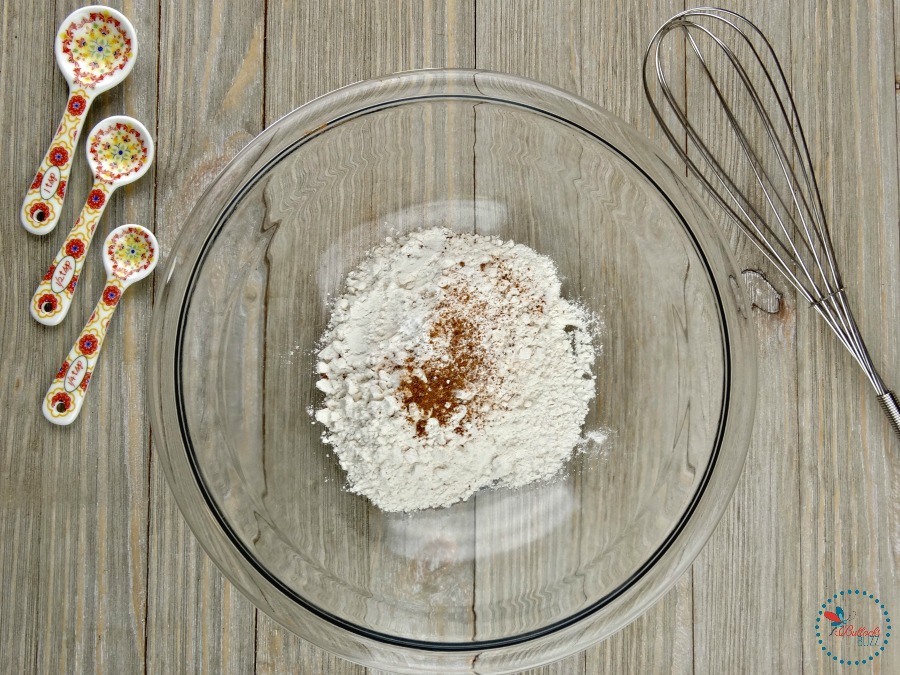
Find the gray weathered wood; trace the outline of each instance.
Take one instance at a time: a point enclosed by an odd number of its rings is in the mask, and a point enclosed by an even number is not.
[[[832,1],[823,5],[791,7],[794,79],[817,84],[798,104],[819,176],[835,249],[858,324],[889,387],[900,388],[900,350],[896,334],[900,319],[900,251],[898,247],[898,149],[894,57],[897,25],[889,2],[847,6]],[[800,473],[801,559],[805,561],[801,585],[804,610],[841,589],[858,588],[878,593],[894,619],[900,602],[900,585],[896,582],[900,552],[900,510],[896,504],[900,479],[900,452],[865,378],[828,330],[811,312],[797,312]],[[813,642],[803,644],[803,669],[821,671],[822,655]],[[884,674],[900,669],[900,654],[888,643],[879,667]]]
[[[153,298],[152,280],[130,290],[116,316],[81,418],[69,429],[52,428],[39,416],[39,400],[102,288],[99,252],[92,251],[70,316],[59,328],[41,328],[27,316],[27,301],[85,197],[89,182],[83,151],[78,151],[61,224],[49,237],[29,236],[16,222],[21,199],[62,111],[66,88],[51,55],[55,27],[79,3],[7,1],[0,8],[4,39],[0,47],[0,121],[4,130],[1,206],[8,219],[0,264],[0,341],[7,354],[0,362],[0,405],[8,420],[0,432],[0,669],[11,672],[97,672],[361,673],[365,670],[324,653],[257,612],[215,568],[186,527],[156,461],[143,398],[145,336]],[[599,103],[656,138],[640,85],[639,64],[652,31],[683,3],[459,0],[390,3],[362,1],[176,3],[171,0],[110,2],[132,19],[142,41],[137,67],[122,86],[100,97],[85,129],[109,114],[128,113],[147,123],[157,141],[156,169],[114,197],[97,235],[124,221],[151,225],[167,254],[199,194],[231,157],[265,126],[304,102],[345,84],[402,69],[438,66],[490,68],[543,80]],[[729,228],[729,239],[758,299],[753,314],[759,338],[760,375],[756,425],[747,465],[723,521],[690,571],[652,610],[606,642],[534,673],[655,672],[833,672],[814,644],[810,618],[835,587],[866,586],[881,593],[889,609],[900,608],[900,452],[862,375],[836,341],[752,247]],[[744,11],[772,37],[794,83],[828,211],[837,255],[860,326],[888,384],[900,389],[900,348],[893,334],[900,318],[900,218],[896,78],[900,56],[896,32],[897,0],[850,3],[797,0],[789,4],[726,3]],[[406,571],[387,555],[370,557],[366,573],[400,584]],[[900,651],[889,644],[875,673],[900,670]],[[375,550],[383,533],[369,527]],[[692,109],[703,115],[703,100],[693,100]]]
[[[708,200],[714,219],[721,223],[741,269],[761,270],[760,275],[782,295],[779,313],[769,314],[754,306],[752,313],[758,337],[758,378],[757,419],[745,468],[733,499],[712,539],[717,544],[704,550],[693,567],[694,597],[694,665],[699,672],[723,672],[739,662],[750,671],[798,672],[801,654],[796,648],[799,631],[784,631],[784,625],[801,626],[802,611],[798,584],[801,574],[799,505],[797,500],[798,466],[796,391],[796,355],[791,346],[795,335],[796,310],[794,290],[775,272],[751,242],[723,214],[720,208]],[[751,15],[766,32],[778,53],[789,62],[791,57],[790,22],[788,7],[770,7],[764,15],[754,11],[753,3],[730,2],[725,7]],[[706,111],[715,104],[709,87],[700,87],[699,67],[687,69],[687,92],[689,109],[695,120],[712,125],[711,135],[730,134],[721,116],[713,117]],[[780,618],[776,621],[748,621],[746,602],[752,593],[754,614]],[[753,185],[749,170],[737,176],[743,185]],[[742,561],[739,572],[727,573],[736,559]],[[774,567],[784,571],[782,576],[771,575]],[[732,152],[739,152],[736,142],[731,141]],[[760,650],[763,641],[772,647]],[[729,635],[725,649],[723,635]]]
[[[198,3],[163,3],[159,13],[159,75],[157,151],[157,172],[167,179],[157,182],[155,224],[164,254],[170,249],[184,225],[195,200],[229,159],[263,128],[264,1],[242,2],[238,13],[230,2]],[[255,660],[256,610],[216,569],[190,532],[165,484],[159,463],[151,462],[150,496],[148,609],[146,623],[148,649],[146,667],[149,672],[250,672]]]
[[[147,426],[141,374],[146,343],[142,327],[150,308],[151,285],[133,288],[112,325],[116,338],[108,341],[94,375],[95,383],[79,424],[73,429],[53,428],[34,412],[49,382],[101,292],[105,273],[95,250],[84,270],[68,321],[54,329],[36,325],[28,315],[28,299],[85,200],[90,180],[82,144],[77,151],[65,209],[56,231],[44,238],[30,237],[18,225],[18,206],[63,111],[67,90],[53,58],[52,47],[57,26],[79,3],[63,1],[52,6],[4,6],[4,118],[12,142],[5,144],[3,208],[8,215],[2,307],[9,371],[4,373],[4,409],[8,412],[0,484],[4,506],[4,529],[0,551],[4,576],[0,650],[12,671],[97,671],[115,663],[128,670],[141,669],[144,663],[147,565]],[[84,131],[125,105],[154,129],[156,80],[156,14],[143,7],[130,13],[147,41],[145,63],[136,66],[128,91],[122,86],[104,95],[88,115]],[[112,225],[126,221],[146,222],[153,209],[153,172],[147,178],[114,196],[96,232],[100,242]]]

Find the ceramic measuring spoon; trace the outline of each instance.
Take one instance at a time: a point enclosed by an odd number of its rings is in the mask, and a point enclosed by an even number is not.
[[[73,296],[94,232],[111,194],[119,187],[137,180],[147,172],[153,160],[154,146],[148,131],[140,122],[128,116],[113,116],[102,121],[91,130],[87,144],[87,156],[95,181],[82,211],[47,272],[35,291],[29,308],[34,319],[45,325],[55,325],[61,322],[70,308]]]
[[[96,5],[82,8],[67,16],[58,30],[55,45],[56,61],[69,85],[69,96],[62,120],[24,200],[21,215],[22,225],[30,232],[43,235],[53,230],[57,223],[64,200],[74,150],[90,105],[96,96],[120,83],[132,69],[137,52],[137,42],[133,26],[121,13],[106,6]]]
[[[155,267],[159,256],[158,242],[150,231],[138,225],[124,225],[114,229],[104,242],[104,265],[107,275],[107,281],[100,299],[89,319],[59,370],[44,399],[42,407],[44,416],[51,422],[58,425],[67,425],[73,422],[78,416],[112,316],[121,297],[127,287],[149,275]]]

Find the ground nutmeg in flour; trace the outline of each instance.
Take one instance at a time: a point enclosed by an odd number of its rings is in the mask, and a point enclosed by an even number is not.
[[[556,476],[578,443],[595,387],[591,318],[584,308],[561,297],[559,276],[552,261],[524,245],[485,236],[436,228],[388,239],[347,276],[344,293],[335,300],[318,355],[318,388],[325,396],[314,416],[325,427],[322,439],[332,447],[347,475],[348,489],[365,496],[384,511],[408,511],[449,506],[488,486],[517,487]]]

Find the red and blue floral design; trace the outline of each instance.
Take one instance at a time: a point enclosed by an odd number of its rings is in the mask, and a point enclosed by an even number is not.
[[[77,260],[85,253],[86,247],[84,242],[79,237],[75,237],[68,240],[65,245],[65,249],[66,255],[73,257]]]
[[[91,136],[88,152],[92,162],[97,180],[110,184],[134,174],[138,174],[150,160],[150,151],[141,133],[131,125],[123,122],[117,122]]]
[[[86,203],[89,208],[95,210],[103,208],[106,201],[106,196],[103,190],[95,188],[90,192]]]
[[[47,325],[54,325],[62,321],[69,309],[76,287],[77,281],[86,258],[94,232],[105,207],[110,190],[104,183],[97,183],[93,189],[84,209],[57,254],[47,273],[43,277],[35,291],[30,309],[32,316],[38,321]],[[59,264],[64,264],[67,259],[72,271],[66,270],[56,274]],[[57,302],[49,303],[43,299],[48,293],[55,296]]]
[[[70,97],[67,106],[67,110],[69,114],[76,117],[82,115],[87,110],[88,106],[87,100],[84,96],[76,94]]]
[[[63,117],[47,152],[24,199],[20,217],[23,227],[32,233],[42,235],[54,230],[63,204],[74,152],[93,97],[98,93],[114,85],[128,74],[134,62],[137,46],[133,29],[127,19],[113,9],[99,7],[89,7],[77,11],[68,16],[57,36],[56,48],[58,62],[70,84],[70,93]]]
[[[21,215],[23,225],[31,232],[37,234],[47,234],[55,227],[57,215],[63,204],[66,192],[67,182],[72,162],[72,154],[85,118],[84,113],[90,103],[85,91],[79,90],[70,95],[66,110],[55,137],[39,169],[35,175],[25,199]]]
[[[102,296],[103,303],[108,307],[113,307],[118,303],[121,297],[121,289],[115,285],[108,285],[104,290]]]
[[[79,353],[84,355],[89,356],[95,353],[99,345],[99,341],[95,333],[89,332],[80,337],[77,344],[77,349]]]
[[[55,212],[52,206],[48,203],[41,200],[36,200],[27,205],[27,212],[32,220],[38,224],[42,224],[51,220]]]
[[[123,70],[134,55],[132,37],[118,19],[105,11],[91,12],[68,25],[62,33],[62,52],[67,62],[73,70],[73,79],[77,86],[92,89],[118,71]]]
[[[68,164],[70,158],[68,150],[63,146],[59,145],[51,148],[49,155],[49,161],[52,166],[60,167]]]
[[[127,227],[109,241],[107,248],[107,255],[111,262],[112,274],[119,279],[125,279],[140,270],[147,269],[154,261],[156,256],[153,244],[143,228]]]
[[[110,321],[126,287],[154,269],[156,261],[157,242],[150,232],[138,226],[122,226],[111,232],[104,244],[106,256],[113,257],[119,254],[128,260],[131,274],[120,278],[110,272],[100,298],[88,321],[57,373],[46,395],[42,406],[45,417],[56,424],[67,424],[72,422],[78,415],[92,377]],[[150,260],[132,260],[133,256],[147,256]],[[49,300],[54,301],[56,296],[50,294]],[[59,270],[50,270],[51,276]],[[111,264],[108,259],[107,268]]]
[[[73,403],[72,397],[66,391],[59,391],[54,393],[51,399],[50,404],[52,410],[57,413],[62,414],[71,410]]]

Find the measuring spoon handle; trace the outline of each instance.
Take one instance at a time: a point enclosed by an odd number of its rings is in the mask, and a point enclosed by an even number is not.
[[[72,423],[79,414],[112,316],[125,289],[121,281],[111,276],[107,280],[102,296],[48,389],[42,405],[43,414],[48,421],[58,425],[67,425]]]
[[[71,89],[63,117],[25,197],[21,211],[21,222],[24,228],[34,234],[45,235],[52,231],[58,222],[63,204],[75,149],[92,99],[85,89]]]
[[[30,304],[30,313],[35,320],[44,325],[57,325],[65,318],[71,306],[77,284],[96,228],[112,191],[108,185],[98,181],[93,186],[83,209],[71,231],[59,250],[53,262],[37,287]]]

